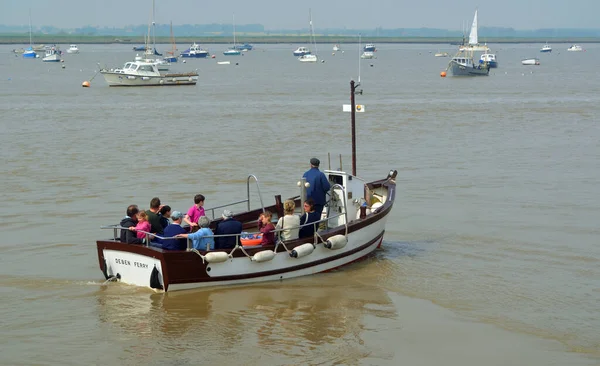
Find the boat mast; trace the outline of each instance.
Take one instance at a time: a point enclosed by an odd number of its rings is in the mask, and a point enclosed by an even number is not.
[[[32,45],[32,33],[31,16],[31,11],[29,8],[29,34],[30,42],[30,46],[33,50]]]
[[[355,83],[355,81],[351,79],[350,84],[351,97],[350,95],[351,103],[351,125],[352,147],[352,175],[356,177],[356,141],[355,124],[356,108],[355,99],[356,89],[361,83]],[[361,93],[363,92],[358,92]]]
[[[235,49],[236,45],[236,36],[235,19],[235,14],[233,14],[233,20],[232,18],[233,24],[233,49]]]
[[[153,53],[157,52],[156,51],[155,36],[155,0],[153,0],[152,17],[152,27],[153,45]]]

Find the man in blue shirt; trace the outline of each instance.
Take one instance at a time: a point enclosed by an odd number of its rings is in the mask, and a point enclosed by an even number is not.
[[[313,207],[315,212],[321,213],[326,202],[326,195],[329,191],[331,187],[329,182],[324,173],[319,170],[320,161],[316,158],[310,158],[310,164],[311,168],[302,175],[310,185],[307,189],[307,199],[312,198],[314,202],[314,206]]]
[[[173,211],[171,214],[172,223],[165,227],[162,236],[165,237],[174,237],[180,234],[186,233],[186,231],[181,225],[183,214],[178,211]],[[171,250],[186,250],[187,246],[187,240],[183,239],[165,239],[160,241],[162,249]]]

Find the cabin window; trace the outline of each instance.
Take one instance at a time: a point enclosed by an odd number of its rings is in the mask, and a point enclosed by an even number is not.
[[[343,176],[330,174],[329,177],[329,181],[335,184],[343,185]]]

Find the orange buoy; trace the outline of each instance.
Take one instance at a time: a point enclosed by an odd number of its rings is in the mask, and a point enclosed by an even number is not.
[[[85,81],[82,83],[82,87],[90,87],[90,83],[89,81]]]
[[[447,75],[445,71],[442,71],[440,74],[440,76],[443,77],[441,78],[446,77],[446,75]]]

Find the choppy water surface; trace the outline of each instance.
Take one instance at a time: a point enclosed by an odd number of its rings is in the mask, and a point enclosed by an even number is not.
[[[146,207],[154,195],[177,210],[188,209],[196,192],[207,196],[207,208],[245,198],[245,177],[257,174],[264,197],[297,195],[296,183],[313,155],[337,168],[342,153],[342,168],[350,169],[349,115],[340,111],[349,101],[349,80],[359,75],[357,45],[345,45],[343,53],[321,52],[326,63],[303,64],[290,55],[297,45],[263,45],[223,66],[212,60],[192,60],[176,65],[175,70],[199,69],[200,83],[194,87],[152,88],[109,88],[99,74],[86,90],[80,83],[93,77],[98,64],[117,67],[135,55],[126,45],[80,45],[80,55],[65,55],[64,66],[13,56],[10,45],[0,47],[0,146],[3,161],[0,254],[0,313],[2,357],[5,364],[193,364],[213,362],[232,364],[360,364],[533,365],[595,365],[600,361],[600,251],[599,247],[600,97],[596,64],[600,46],[592,43],[581,53],[566,52],[567,45],[553,45],[553,54],[539,54],[540,45],[492,45],[501,66],[485,78],[439,78],[449,59],[432,56],[439,50],[452,52],[449,45],[380,45],[377,59],[361,61],[361,94],[356,98],[367,110],[358,115],[358,173],[367,179],[381,178],[391,169],[398,169],[398,200],[389,221],[383,249],[373,257],[341,271],[279,283],[163,294],[118,284],[103,286],[94,240],[110,236],[98,227],[118,222],[130,202]],[[521,66],[521,58],[540,57],[541,66]],[[226,45],[209,47],[220,61]]]

